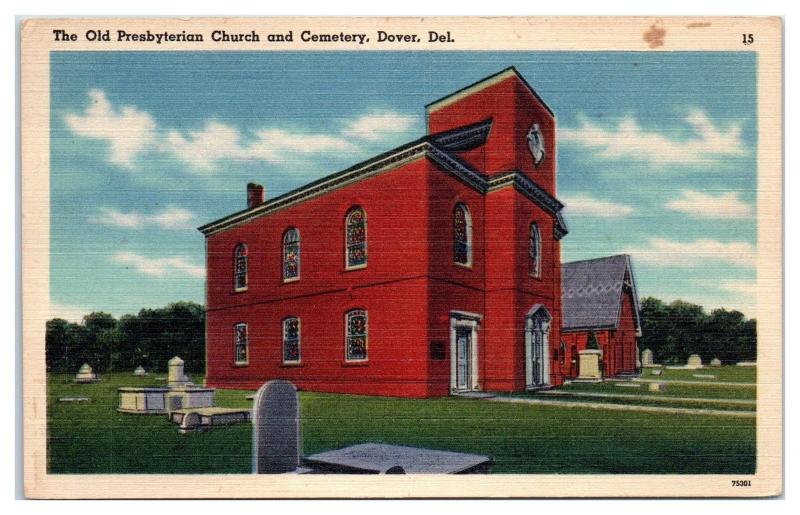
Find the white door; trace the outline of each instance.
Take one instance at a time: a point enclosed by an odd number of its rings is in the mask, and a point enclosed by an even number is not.
[[[551,316],[543,305],[535,305],[526,317],[525,346],[526,364],[526,384],[528,388],[540,388],[550,384],[550,368],[549,335]]]
[[[456,327],[456,388],[459,390],[470,390],[471,388],[471,341],[472,329],[468,327]]]

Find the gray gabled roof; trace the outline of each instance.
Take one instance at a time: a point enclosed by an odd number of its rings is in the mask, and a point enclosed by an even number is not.
[[[619,255],[562,264],[562,328],[566,331],[617,329],[619,322],[623,295],[626,290],[622,287],[627,283],[632,295],[637,335],[641,335],[641,327],[639,317],[639,302],[629,255]]]

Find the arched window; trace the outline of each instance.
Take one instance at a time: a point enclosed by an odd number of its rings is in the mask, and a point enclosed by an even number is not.
[[[248,348],[249,344],[248,339],[247,323],[237,323],[234,327],[234,361],[236,365],[246,365],[248,362]]]
[[[289,317],[283,320],[283,363],[299,363],[301,359],[300,346],[300,319],[296,317]]]
[[[539,278],[541,270],[541,240],[538,226],[535,222],[530,225],[529,258],[529,273],[532,277]]]
[[[359,206],[350,209],[346,217],[346,246],[345,250],[346,256],[346,269],[359,268],[367,266],[367,223],[365,211]]]
[[[453,237],[454,259],[455,263],[467,266],[471,266],[472,262],[472,226],[471,217],[467,208],[464,204],[458,203],[455,208],[453,217],[454,229]]]
[[[367,311],[359,309],[354,309],[346,313],[346,361],[362,361],[367,360],[367,346],[368,332]]]
[[[298,279],[300,275],[300,236],[299,231],[295,228],[290,228],[284,233],[283,240],[283,280],[288,281]]]
[[[237,245],[234,252],[234,283],[236,291],[243,291],[247,289],[248,283],[248,253],[247,246],[242,243]]]

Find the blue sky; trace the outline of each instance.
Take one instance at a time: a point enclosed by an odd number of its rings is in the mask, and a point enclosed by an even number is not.
[[[204,301],[204,242],[197,226],[243,208],[247,181],[263,183],[270,198],[424,134],[424,104],[513,64],[557,114],[558,126],[558,196],[565,204],[570,234],[561,242],[564,261],[628,252],[632,255],[640,296],[652,295],[669,301],[679,298],[712,308],[725,307],[752,313],[755,301],[756,208],[756,58],[754,53],[612,52],[395,52],[312,53],[304,52],[223,53],[201,52],[55,52],[51,54],[51,294],[54,315],[75,319],[94,309],[119,315],[180,300]]]

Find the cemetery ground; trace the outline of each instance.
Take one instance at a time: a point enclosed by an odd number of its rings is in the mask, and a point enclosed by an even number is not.
[[[370,441],[488,455],[496,460],[492,473],[556,473],[731,474],[755,472],[755,418],[628,411],[503,403],[451,397],[419,400],[302,392],[300,397],[304,456]],[[48,377],[48,468],[51,473],[251,473],[251,424],[242,424],[215,428],[210,431],[181,435],[165,415],[140,415],[117,413],[118,386],[164,386],[155,376],[135,377],[128,372],[103,375],[101,383],[74,385],[72,375],[53,375]],[[567,385],[563,391],[611,393],[630,396],[630,403],[642,402],[637,396],[661,395],[660,403],[683,408],[685,401],[673,403],[662,399],[684,397],[748,401],[755,398],[755,387],[669,384],[665,392],[653,395],[644,385],[639,389],[616,387],[611,382],[595,385]],[[691,380],[693,372],[719,375],[715,381],[754,383],[755,371],[724,367],[699,371],[666,370],[663,380]],[[216,406],[248,409],[253,402],[245,398],[254,392],[237,390],[216,390]],[[725,409],[725,403],[711,400],[705,403],[687,403],[694,408]],[[61,403],[59,397],[89,397],[89,402]],[[755,409],[741,405],[726,409]]]

